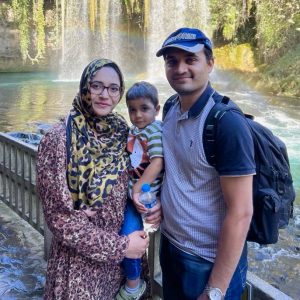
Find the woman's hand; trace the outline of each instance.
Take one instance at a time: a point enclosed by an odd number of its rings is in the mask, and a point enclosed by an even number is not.
[[[125,253],[125,257],[130,258],[136,259],[137,258],[141,258],[142,256],[145,252],[148,247],[149,243],[149,238],[144,231],[134,231],[134,232],[128,235],[129,240],[129,245]]]
[[[90,208],[87,209],[82,211],[89,217],[94,217],[97,213],[97,211],[95,210],[93,210]]]
[[[160,225],[162,218],[162,211],[161,206],[160,199],[157,199],[157,204],[150,209],[148,209],[145,217],[145,221],[148,223],[153,224],[152,228],[153,227],[158,228]]]

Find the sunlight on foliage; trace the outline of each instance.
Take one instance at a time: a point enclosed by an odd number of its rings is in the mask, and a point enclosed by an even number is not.
[[[44,7],[44,0],[12,0],[12,7],[15,19],[15,20],[18,25],[20,36],[20,50],[24,63],[28,58],[33,63],[44,57],[46,47],[45,46],[45,30]],[[31,51],[36,53],[34,56],[30,54]]]
[[[270,1],[256,0],[257,8],[257,38],[259,47],[262,49],[261,53],[265,61],[270,61],[282,54],[293,45],[295,45],[300,42],[300,35],[296,28],[300,26],[300,4],[299,0],[276,0]]]
[[[255,64],[253,52],[250,44],[241,44],[236,46],[234,45],[232,46],[228,45],[218,48],[214,48],[215,63],[217,68],[222,69],[226,69],[242,71],[247,72],[256,72],[257,70]]]

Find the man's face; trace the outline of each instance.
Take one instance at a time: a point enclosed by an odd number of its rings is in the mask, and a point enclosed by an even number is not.
[[[213,59],[207,62],[204,52],[204,50],[194,54],[177,48],[171,48],[166,51],[165,56],[165,68],[166,76],[171,86],[179,95],[183,95],[200,96],[207,84],[209,76],[213,68],[214,63]]]

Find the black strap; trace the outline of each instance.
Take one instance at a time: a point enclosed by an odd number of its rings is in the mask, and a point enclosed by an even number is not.
[[[178,94],[175,94],[173,95],[169,98],[167,100],[164,105],[163,109],[162,120],[164,120],[167,114],[170,109],[176,102],[178,98]]]
[[[203,135],[203,146],[205,155],[208,162],[211,166],[216,166],[216,138],[218,129],[218,125],[219,121],[224,115],[227,111],[232,110],[236,111],[243,115],[243,113],[239,107],[232,101],[231,101],[229,97],[221,95],[215,91],[212,96],[215,103],[211,109],[207,116],[204,124]],[[163,111],[163,115],[162,120],[164,120],[167,114],[170,109],[178,100],[178,94],[174,94],[167,100],[164,106]],[[245,115],[248,119],[249,118],[253,119],[253,116],[249,115]]]
[[[227,111],[232,110],[238,111],[239,113],[243,114],[239,107],[226,96],[222,96],[216,92],[212,95],[214,102],[215,100],[215,105],[213,106],[208,114],[204,124],[203,135],[203,146],[206,158],[209,164],[216,167],[216,138],[218,129],[218,125],[219,121],[224,115]]]

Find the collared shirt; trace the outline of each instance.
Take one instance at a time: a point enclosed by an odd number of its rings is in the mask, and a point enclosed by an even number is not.
[[[226,214],[226,205],[224,201],[220,184],[220,176],[241,176],[255,174],[255,168],[252,137],[243,117],[237,113],[227,112],[219,125],[225,128],[217,136],[217,154],[222,153],[222,157],[218,159],[216,168],[209,165],[206,159],[203,147],[202,138],[204,123],[207,116],[214,103],[212,96],[214,91],[209,84],[206,89],[189,111],[182,113],[180,109],[180,101],[171,107],[164,120],[163,129],[163,141],[165,164],[165,175],[162,187],[161,199],[164,216],[161,228],[163,232],[173,244],[185,252],[199,256],[213,262],[216,255],[217,243],[222,224]]]

